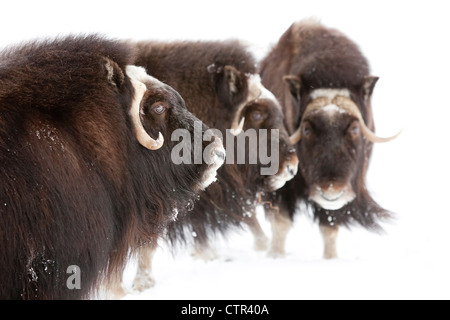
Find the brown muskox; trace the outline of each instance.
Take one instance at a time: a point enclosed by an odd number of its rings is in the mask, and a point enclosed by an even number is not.
[[[209,246],[211,238],[218,234],[226,235],[229,229],[247,224],[256,233],[263,234],[253,212],[259,200],[258,194],[276,191],[297,173],[298,160],[284,125],[281,107],[275,97],[261,85],[254,57],[244,45],[235,40],[220,42],[175,42],[171,43],[151,42],[137,42],[138,56],[136,64],[144,67],[161,80],[175,88],[185,99],[187,108],[208,126],[218,129],[224,140],[227,153],[226,164],[218,172],[218,182],[200,194],[200,198],[188,215],[179,216],[178,220],[169,225],[167,236],[172,243],[194,241],[195,253],[204,258],[209,258],[214,254]],[[135,289],[142,289],[149,286],[152,280],[148,272],[151,252],[143,252],[139,260],[140,265],[135,282]],[[271,150],[273,163],[269,163],[259,156],[252,163],[251,156],[252,151]],[[254,244],[258,247],[264,247],[265,238],[259,238]],[[264,174],[264,169],[268,169],[276,162],[273,173]],[[251,141],[244,144],[239,143],[239,139]],[[246,161],[238,162],[241,156],[246,157]],[[267,130],[265,138],[263,130]]]
[[[197,192],[204,189],[223,160],[219,155],[224,152],[220,139],[202,145],[202,150],[210,146],[209,164],[176,165],[171,162],[171,149],[175,144],[170,137],[175,128],[183,128],[193,133],[196,118],[186,110],[183,100],[176,91],[147,74],[143,68],[133,66],[134,51],[127,44],[94,36],[72,36],[55,40],[33,42],[8,49],[0,54],[0,242],[0,299],[73,299],[86,298],[96,292],[103,280],[110,280],[123,270],[129,250],[144,242],[154,242],[169,221],[175,218],[176,208],[197,198]]]
[[[308,20],[294,24],[283,34],[278,43],[261,63],[260,70],[263,83],[279,100],[284,110],[287,128],[292,135],[292,143],[296,145],[301,173],[276,194],[272,202],[278,206],[275,232],[271,250],[273,255],[282,255],[284,251],[284,241],[291,224],[291,220],[299,202],[307,203],[319,222],[325,245],[324,258],[332,258],[337,256],[335,242],[339,226],[357,223],[370,230],[380,230],[378,219],[389,217],[390,213],[383,209],[373,200],[365,186],[365,179],[373,143],[389,141],[394,138],[380,138],[375,135],[371,104],[371,95],[378,78],[370,75],[368,62],[359,49],[357,45],[337,30],[326,28],[316,21]]]

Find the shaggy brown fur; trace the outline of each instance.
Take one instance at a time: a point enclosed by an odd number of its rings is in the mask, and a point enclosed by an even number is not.
[[[245,46],[238,41],[231,40],[222,42],[176,42],[172,43],[142,42],[137,44],[138,52],[137,64],[143,66],[162,81],[174,87],[185,99],[187,108],[209,126],[220,130],[226,140],[226,129],[230,129],[238,107],[249,95],[248,76],[256,73],[256,64],[254,58]],[[194,231],[196,243],[207,244],[209,237],[218,232],[225,234],[231,225],[238,226],[249,217],[245,214],[253,212],[258,192],[273,191],[270,186],[273,177],[260,175],[261,162],[255,165],[226,164],[219,171],[218,182],[202,193],[192,212],[170,225],[168,236],[174,241],[190,239]],[[288,136],[283,124],[283,116],[280,108],[275,99],[258,99],[247,104],[241,113],[246,118],[244,129],[279,129],[280,135],[280,171],[283,171],[287,164],[296,162],[295,152],[288,140]],[[268,146],[272,143],[269,136]]]
[[[102,280],[122,271],[129,249],[145,241],[153,242],[172,218],[174,208],[196,198],[196,191],[207,165],[174,165],[170,160],[171,143],[169,138],[174,128],[184,128],[193,133],[194,116],[187,111],[180,96],[170,87],[149,88],[143,102],[143,125],[153,138],[160,132],[167,138],[162,148],[154,151],[142,147],[136,139],[129,112],[134,90],[125,70],[126,65],[133,64],[133,51],[128,45],[115,41],[106,40],[99,36],[86,36],[35,42],[11,48],[0,54],[0,282],[0,299],[63,299],[86,298],[97,289]],[[71,265],[77,265],[81,271],[81,289],[68,290],[66,269]],[[154,116],[147,108],[157,101],[161,101],[171,108],[161,117]]]
[[[373,144],[365,139],[356,129],[352,130],[355,118],[348,114],[340,114],[335,117],[333,125],[329,125],[328,120],[319,113],[308,118],[303,129],[307,131],[296,147],[300,162],[301,172],[283,188],[278,191],[273,200],[281,207],[283,212],[292,218],[299,201],[305,202],[312,208],[315,217],[321,225],[333,227],[355,223],[372,230],[379,230],[378,218],[388,217],[389,213],[379,206],[371,197],[365,186],[365,179]],[[278,43],[261,63],[260,68],[263,84],[276,95],[283,107],[288,130],[292,133],[299,127],[304,111],[313,99],[310,94],[317,89],[346,89],[350,94],[350,98],[358,107],[367,126],[373,130],[374,126],[370,98],[377,78],[370,76],[368,63],[356,44],[337,30],[327,28],[314,21],[303,21],[292,25],[282,36]],[[322,183],[339,183],[343,181],[349,182],[356,196],[354,200],[338,210],[327,210],[309,200],[314,188]]]

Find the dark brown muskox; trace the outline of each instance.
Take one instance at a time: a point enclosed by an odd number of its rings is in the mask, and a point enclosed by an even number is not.
[[[291,224],[291,220],[299,201],[305,202],[311,207],[315,217],[319,222],[325,245],[324,258],[332,258],[337,256],[335,242],[339,226],[357,223],[369,229],[376,230],[380,228],[377,220],[391,215],[373,200],[365,186],[365,179],[373,143],[388,141],[393,138],[380,138],[374,135],[374,124],[370,100],[377,78],[370,75],[368,62],[355,43],[336,30],[329,29],[314,21],[308,20],[294,24],[283,34],[278,43],[261,63],[261,75],[264,85],[276,95],[283,107],[288,130],[293,133],[292,140],[296,145],[301,173],[278,192],[274,200],[279,207],[280,212],[277,216],[274,236],[271,250],[274,255],[282,255],[284,251],[284,240]]]
[[[86,36],[31,43],[9,49],[0,54],[0,259],[0,299],[61,299],[86,298],[97,290],[102,280],[110,280],[117,273],[121,272],[126,260],[128,250],[142,243],[155,241],[167,222],[174,218],[174,209],[196,198],[197,191],[205,188],[204,180],[211,181],[216,169],[223,161],[214,152],[223,153],[222,143],[217,138],[211,150],[210,159],[218,159],[217,163],[193,165],[175,165],[169,160],[174,143],[169,140],[173,129],[182,127],[193,133],[195,117],[187,111],[179,94],[170,87],[147,75],[143,68],[132,66],[134,54],[129,46],[119,42],[106,40],[98,36]]]
[[[226,142],[227,155],[226,164],[218,172],[218,183],[214,184],[200,195],[200,199],[188,215],[180,216],[178,220],[170,224],[168,230],[168,238],[173,242],[194,240],[196,253],[204,258],[209,258],[212,253],[209,247],[210,239],[217,234],[225,235],[230,228],[248,224],[256,233],[263,234],[254,216],[254,209],[258,201],[258,193],[270,192],[279,188],[296,174],[298,161],[295,151],[289,141],[289,137],[284,127],[281,107],[273,95],[262,86],[256,68],[255,60],[246,47],[238,41],[232,40],[221,42],[175,42],[171,43],[143,42],[137,44],[138,52],[137,65],[143,66],[162,81],[174,87],[184,98],[188,109],[209,126],[218,129]],[[249,155],[251,148],[271,150],[273,146],[280,156],[273,160],[277,162],[276,171],[269,175],[264,175],[261,170],[270,166],[259,157],[252,164],[250,159],[241,164],[238,163],[239,155]],[[148,286],[152,281],[148,272],[150,256],[147,251],[140,259],[140,267],[135,282],[135,289],[142,289]],[[267,141],[258,140],[240,146],[237,140],[253,130],[268,129]],[[258,239],[254,245],[264,247],[264,239]],[[271,132],[279,132],[279,138],[273,139]],[[229,144],[234,141],[234,145]]]

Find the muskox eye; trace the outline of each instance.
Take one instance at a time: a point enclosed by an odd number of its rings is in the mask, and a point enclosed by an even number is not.
[[[302,135],[303,137],[307,137],[310,136],[311,132],[311,129],[309,125],[308,124],[304,124],[306,125],[303,125],[302,131]]]
[[[251,119],[256,122],[262,121],[263,119],[263,115],[262,113],[258,111],[255,111],[251,113]]]
[[[349,128],[348,131],[352,137],[356,138],[360,136],[360,126],[358,122],[356,121],[352,123]]]
[[[166,107],[160,104],[154,104],[151,108],[152,112],[154,112],[156,114],[160,115],[165,112],[166,108]]]

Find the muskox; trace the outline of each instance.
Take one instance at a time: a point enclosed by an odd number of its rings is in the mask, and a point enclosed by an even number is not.
[[[284,125],[281,107],[271,92],[262,86],[254,57],[242,43],[236,40],[227,41],[195,42],[140,42],[136,44],[138,52],[136,64],[144,67],[161,80],[175,88],[184,98],[188,109],[209,126],[218,129],[223,137],[227,153],[226,163],[218,172],[218,182],[200,194],[200,198],[188,215],[179,215],[178,219],[168,226],[167,237],[172,243],[193,241],[196,255],[206,259],[212,258],[215,254],[210,247],[210,240],[217,234],[226,235],[231,228],[247,225],[256,233],[263,236],[255,241],[256,247],[264,247],[266,239],[255,217],[255,207],[264,196],[259,194],[272,192],[282,186],[297,173],[298,160]],[[139,260],[140,265],[135,283],[135,289],[142,289],[150,285],[152,281],[148,272],[150,252],[143,252]],[[249,155],[257,146],[259,151],[266,148],[276,165],[273,172],[265,175],[263,171],[273,164],[263,161],[260,156],[252,163]],[[239,138],[246,139],[246,134],[253,131],[260,134],[257,140],[252,140],[249,133],[246,145],[238,143]],[[242,155],[247,156],[247,160],[240,163],[238,159]],[[262,139],[265,128],[267,135]]]
[[[206,187],[223,161],[221,155],[224,151],[220,139],[203,143],[202,150],[209,146],[209,164],[175,165],[171,160],[171,148],[176,144],[169,139],[175,128],[183,128],[193,133],[196,118],[186,110],[183,99],[175,90],[147,74],[144,69],[133,65],[134,50],[127,44],[94,36],[70,36],[54,40],[38,41],[10,48],[0,54],[0,261],[0,299],[74,299],[90,297],[104,281],[109,281],[122,272],[129,250],[143,243],[154,242],[164,229],[165,224],[175,218],[178,207],[197,198],[197,193]]]
[[[296,145],[301,175],[299,174],[274,196],[273,205],[278,208],[279,213],[274,220],[278,226],[271,249],[275,255],[282,255],[284,251],[284,240],[291,224],[291,220],[299,202],[306,203],[311,209],[315,217],[319,222],[325,245],[324,258],[333,258],[337,256],[336,247],[336,236],[340,225],[346,226],[356,223],[372,230],[380,230],[379,218],[386,218],[392,215],[373,200],[365,186],[365,179],[373,143],[389,141],[394,138],[379,138],[374,133],[374,123],[371,104],[371,96],[378,78],[370,75],[368,62],[359,50],[358,46],[339,31],[327,28],[312,20],[306,20],[292,25],[282,36],[277,44],[260,63],[260,70],[263,84],[274,93],[283,107],[287,127],[292,136],[292,143]]]

